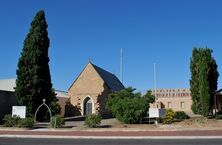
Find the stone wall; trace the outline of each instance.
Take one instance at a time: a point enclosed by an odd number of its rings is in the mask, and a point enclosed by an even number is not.
[[[68,93],[70,97],[70,103],[74,106],[72,107],[77,108],[78,111],[79,109],[79,114],[84,115],[84,109],[83,111],[84,105],[84,101],[86,98],[90,98],[92,101],[92,113],[101,113],[102,115],[106,113],[105,104],[107,99],[108,93],[109,95],[109,90],[105,84],[105,83],[93,67],[92,64],[89,63],[73,84],[68,91]]]
[[[166,108],[171,108],[175,111],[184,111],[188,113],[189,113],[193,112],[191,111],[192,99],[188,97],[175,97],[173,98],[158,98],[158,102],[161,102],[165,107]],[[184,105],[181,104],[184,103]]]

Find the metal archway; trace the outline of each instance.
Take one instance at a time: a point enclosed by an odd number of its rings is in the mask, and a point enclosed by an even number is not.
[[[43,103],[38,107],[35,113],[34,119],[34,123],[36,123],[36,117],[38,112],[40,108],[44,106],[48,109],[50,115],[50,119],[51,121],[52,114],[50,109],[46,103],[45,105],[46,100],[44,99],[43,98]]]

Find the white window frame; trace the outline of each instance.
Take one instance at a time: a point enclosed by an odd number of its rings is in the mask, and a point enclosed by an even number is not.
[[[172,102],[168,102],[167,104],[168,108],[171,108],[172,110]]]
[[[181,109],[185,109],[185,102],[183,101],[181,101],[180,105]]]

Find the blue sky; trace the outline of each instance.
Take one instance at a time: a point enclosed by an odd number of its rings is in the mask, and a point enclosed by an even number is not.
[[[61,90],[67,90],[71,84],[91,58],[93,63],[115,74],[119,77],[120,59],[120,48],[124,49],[124,85],[136,87],[140,92],[153,88],[153,63],[156,62],[157,88],[180,88],[189,87],[190,72],[189,67],[190,59],[193,47],[209,47],[213,49],[213,55],[216,60],[221,74],[222,69],[222,1],[218,0],[111,0],[46,0],[42,1],[36,0],[2,0],[0,7],[0,47],[1,51],[0,56],[0,79],[11,78],[16,78],[17,62],[23,47],[23,42],[30,27],[30,24],[37,11],[41,9],[45,10],[48,26],[48,30],[50,41],[50,50],[49,48],[51,76],[54,88]],[[219,86],[221,86],[221,78],[219,78]]]

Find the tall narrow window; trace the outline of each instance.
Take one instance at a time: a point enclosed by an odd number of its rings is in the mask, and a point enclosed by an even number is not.
[[[181,109],[185,109],[185,102],[181,102]]]
[[[168,102],[168,108],[172,108],[172,103],[170,102]]]

